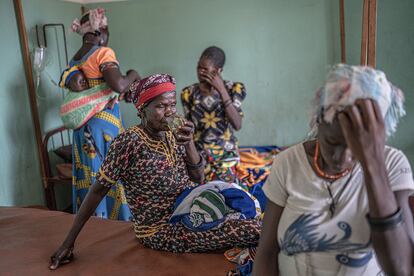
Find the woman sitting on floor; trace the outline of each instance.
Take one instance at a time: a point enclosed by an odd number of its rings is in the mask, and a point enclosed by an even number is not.
[[[316,138],[294,146],[282,152],[275,158],[272,170],[264,188],[268,201],[265,214],[262,234],[254,265],[253,274],[258,275],[412,275],[413,268],[413,246],[414,236],[412,215],[410,211],[408,198],[414,189],[413,177],[408,160],[401,151],[385,145],[386,138],[395,132],[398,120],[404,113],[402,92],[387,81],[384,73],[368,67],[338,65],[329,73],[326,83],[316,95],[313,122],[313,129]]]
[[[181,95],[181,99],[184,109],[185,117],[195,125],[195,131],[194,138],[196,145],[198,151],[205,157],[207,164],[205,173],[206,181],[217,180],[222,180],[228,182],[236,182],[236,166],[239,162],[238,145],[238,141],[233,132],[241,129],[243,114],[241,108],[242,102],[246,96],[246,91],[243,83],[223,80],[221,74],[225,61],[225,55],[222,49],[212,46],[203,51],[198,63],[197,72],[199,83],[194,84],[183,89]]]
[[[158,74],[141,80],[131,92],[127,92],[125,99],[134,103],[137,108],[142,121],[140,125],[131,127],[117,137],[113,142],[98,174],[96,183],[92,186],[75,219],[73,226],[64,242],[51,258],[52,262],[50,268],[55,269],[61,264],[69,262],[72,258],[75,239],[88,219],[93,213],[96,207],[112,186],[121,182],[125,191],[125,196],[132,214],[136,236],[144,245],[153,249],[177,252],[202,252],[228,248],[234,246],[248,247],[256,245],[259,239],[260,223],[257,219],[235,220],[227,220],[220,227],[201,232],[190,231],[180,223],[174,224],[168,223],[174,211],[174,204],[177,198],[185,189],[195,187],[204,180],[204,161],[197,151],[193,139],[193,124],[189,122],[178,128],[174,135],[169,129],[168,123],[174,116],[176,112],[176,106],[175,79],[165,74]]]

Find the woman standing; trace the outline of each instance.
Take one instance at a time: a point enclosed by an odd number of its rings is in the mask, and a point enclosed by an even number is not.
[[[228,182],[237,182],[236,175],[236,166],[239,162],[238,145],[238,141],[233,132],[241,129],[243,114],[241,108],[242,102],[246,96],[246,91],[243,83],[223,80],[221,76],[225,62],[225,54],[222,49],[212,46],[204,50],[199,60],[197,68],[197,74],[199,82],[183,89],[181,94],[181,98],[185,113],[185,117],[195,125],[195,131],[194,138],[198,151],[203,155],[207,162],[205,174],[206,181],[216,180],[220,180]]]
[[[106,82],[113,90],[120,93],[125,91],[133,81],[139,80],[139,75],[131,69],[125,77],[120,73],[119,65],[113,50],[107,46],[109,37],[109,32],[106,17],[102,8],[88,11],[80,20],[75,19],[72,25],[72,30],[83,37],[83,42],[81,47],[71,60],[69,66],[77,66],[82,70],[86,77],[90,87]],[[75,130],[73,136],[73,204],[74,212],[77,212],[90,187],[95,181],[98,170],[102,163],[114,138],[124,130],[119,107],[119,103],[115,103],[113,107],[109,107],[94,116],[84,125],[80,128]],[[124,196],[122,185],[116,184],[97,208],[95,214],[100,217],[123,220],[129,220],[131,215]]]

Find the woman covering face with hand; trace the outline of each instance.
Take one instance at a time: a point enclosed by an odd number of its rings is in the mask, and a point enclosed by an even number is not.
[[[183,89],[181,95],[181,100],[183,105],[186,118],[194,124],[195,128],[194,139],[198,150],[205,158],[207,162],[205,174],[207,181],[216,180],[220,180],[230,182],[237,182],[236,175],[236,166],[239,161],[238,146],[238,140],[233,132],[241,130],[243,114],[241,108],[242,102],[246,96],[246,91],[243,83],[223,80],[222,73],[225,61],[225,55],[222,49],[213,46],[204,50],[198,62],[197,69],[197,75],[199,82]]]

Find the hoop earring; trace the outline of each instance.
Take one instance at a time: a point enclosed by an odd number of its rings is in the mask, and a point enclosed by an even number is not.
[[[138,114],[141,119],[141,125],[144,127],[148,126],[147,125],[147,121],[145,117],[142,113],[138,113]]]

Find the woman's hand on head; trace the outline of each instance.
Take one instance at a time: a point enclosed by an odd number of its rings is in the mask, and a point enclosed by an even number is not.
[[[385,134],[385,127],[384,122],[380,108],[377,102],[371,99],[357,99],[355,104],[347,107],[338,116],[341,128],[347,144],[354,157],[364,165],[365,165],[369,162],[378,161],[384,162]]]
[[[174,133],[175,136],[178,144],[186,145],[186,144],[190,143],[193,139],[194,129],[194,125],[192,122],[185,120],[185,123],[177,128],[177,129]]]
[[[59,248],[51,257],[51,262],[49,268],[49,269],[54,270],[58,268],[60,266],[69,263],[73,260],[73,251],[74,247],[73,245],[69,246],[62,244]]]

